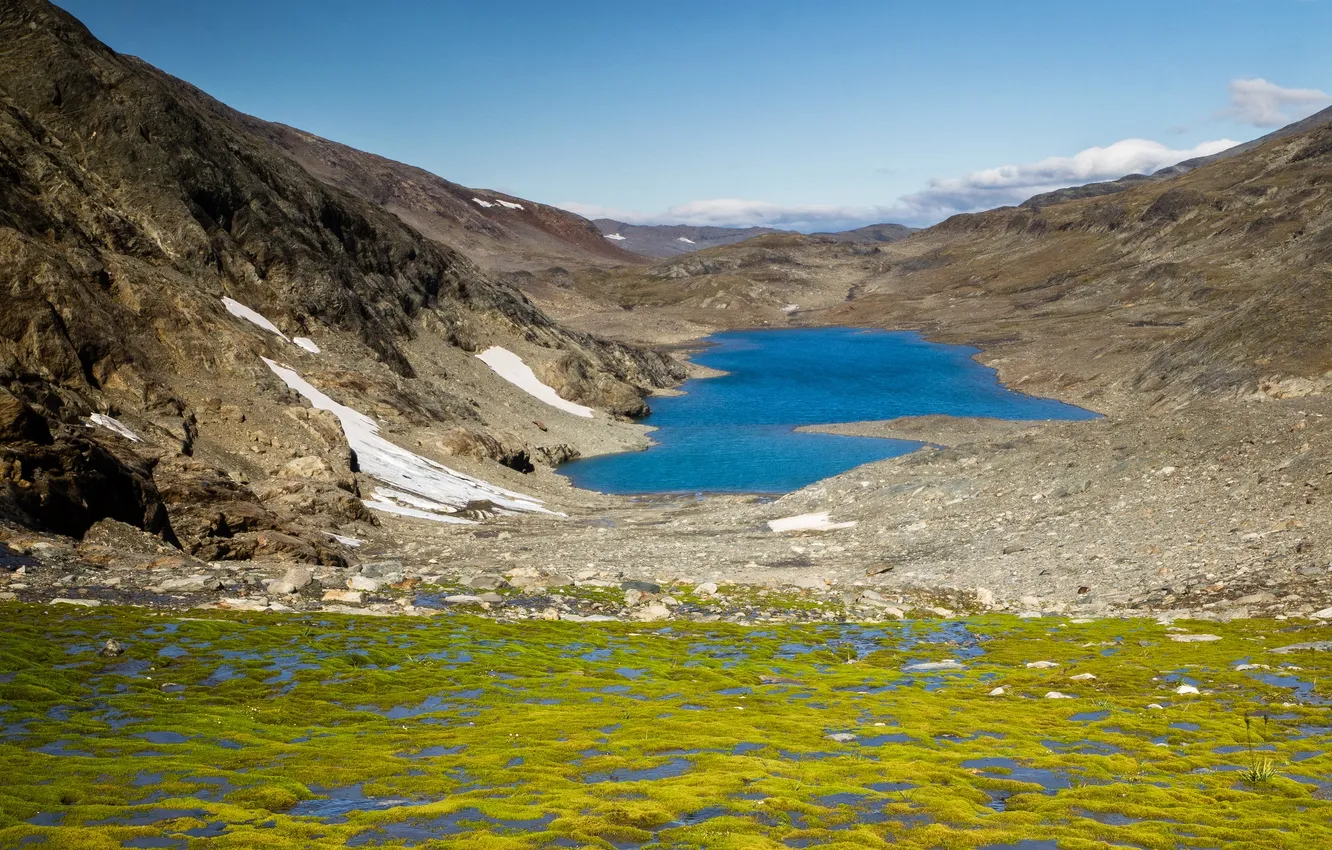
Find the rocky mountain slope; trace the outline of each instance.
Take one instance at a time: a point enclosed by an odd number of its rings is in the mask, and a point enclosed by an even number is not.
[[[491,190],[467,188],[415,167],[351,148],[289,127],[236,113],[233,118],[253,133],[271,141],[315,177],[397,215],[423,235],[457,249],[485,268],[506,271],[542,269],[555,265],[605,265],[643,262],[640,256],[606,239],[590,221],[564,210]]]
[[[107,516],[153,533],[199,557],[216,559],[275,554],[322,562],[341,562],[350,551],[328,532],[377,523],[364,498],[391,510],[457,521],[516,505],[531,471],[573,454],[641,441],[637,429],[615,419],[644,412],[644,393],[679,380],[679,367],[663,357],[566,329],[459,252],[424,236],[393,213],[308,172],[265,128],[139,60],[113,52],[67,14],[43,0],[0,1],[0,435],[0,519],[78,536]],[[570,401],[597,409],[591,419],[562,410],[534,396],[543,383]],[[492,368],[475,355],[492,348],[513,352],[519,364]],[[549,212],[506,210],[537,220]]]

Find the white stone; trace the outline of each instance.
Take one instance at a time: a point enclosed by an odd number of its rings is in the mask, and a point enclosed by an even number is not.
[[[323,595],[322,600],[326,602],[337,602],[349,604],[361,604],[363,600],[363,596],[360,591],[331,589],[325,591]]]
[[[1070,677],[1070,681],[1089,681],[1096,680],[1098,677],[1090,673],[1082,673]]]
[[[646,622],[651,622],[669,619],[671,615],[669,608],[659,603],[653,603],[639,610],[634,613],[634,618],[639,621]]]
[[[698,596],[711,596],[717,594],[718,590],[718,585],[714,582],[709,581],[698,585],[694,590],[694,594]]]
[[[1048,669],[1060,666],[1059,663],[1046,660],[1044,661],[1040,661],[1030,662],[1025,665],[1027,669]]]
[[[1072,699],[1075,697],[1056,691],[1050,691],[1045,696],[1046,699]]]
[[[82,599],[58,597],[50,600],[50,604],[63,604],[87,607],[97,607],[102,604],[99,600],[89,599]]]
[[[1179,695],[1196,695],[1200,693],[1198,688],[1189,684],[1182,684],[1176,688],[1174,692]]]
[[[995,688],[989,692],[988,696],[1002,696],[1006,694],[1006,689],[1001,686]]]
[[[1190,643],[1195,642],[1210,642],[1220,640],[1220,636],[1209,634],[1171,634],[1167,636],[1172,640],[1178,642]]]
[[[373,593],[378,591],[382,588],[383,584],[382,580],[361,575],[356,575],[348,579],[347,585],[350,590],[368,592]]]

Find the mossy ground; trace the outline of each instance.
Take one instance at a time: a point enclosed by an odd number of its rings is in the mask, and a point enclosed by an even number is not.
[[[0,848],[39,843],[52,848],[425,846],[487,848],[568,847],[983,847],[1044,838],[1063,848],[1332,847],[1332,755],[1332,652],[1272,653],[1279,646],[1332,638],[1332,628],[1271,621],[1175,625],[1221,636],[1214,642],[1175,642],[1171,629],[1151,621],[977,618],[870,626],[593,625],[528,621],[512,625],[462,615],[425,620],[316,615],[166,615],[135,609],[58,610],[14,603],[0,609]],[[904,666],[953,658],[965,665],[958,671],[905,673]],[[1251,785],[1239,772],[1269,758],[1276,776]],[[96,653],[109,636],[124,643],[125,654],[106,660]],[[1194,682],[1203,693],[1180,697],[1173,689]],[[1032,661],[1057,661],[1057,668],[1028,669]],[[1049,690],[1077,697],[1046,700]]]

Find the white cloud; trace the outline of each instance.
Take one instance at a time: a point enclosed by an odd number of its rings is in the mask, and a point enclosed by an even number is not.
[[[1238,144],[1228,139],[1204,142],[1190,149],[1172,149],[1158,142],[1142,139],[1126,139],[1104,147],[1092,147],[1071,156],[1047,158],[1031,164],[1005,166],[973,172],[962,177],[931,180],[925,190],[902,197],[896,205],[906,220],[937,220],[959,212],[970,212],[1019,203],[1034,195],[1070,186],[1116,179],[1132,173],[1149,173],[1184,160],[1216,153]]]
[[[1278,127],[1304,118],[1325,107],[1332,105],[1332,95],[1317,89],[1284,88],[1262,78],[1238,79],[1229,82],[1230,106],[1222,115],[1258,127]]]
[[[563,208],[591,218],[610,218],[633,224],[685,224],[699,226],[764,226],[808,231],[846,229],[879,222],[897,222],[915,225],[931,224],[954,214],[1017,204],[1036,194],[1075,185],[1115,179],[1131,173],[1148,173],[1184,160],[1225,150],[1237,143],[1228,139],[1206,142],[1189,149],[1174,149],[1155,141],[1128,138],[1105,147],[1092,147],[1071,156],[1048,158],[1029,164],[1003,166],[974,172],[960,177],[931,180],[925,190],[904,196],[893,204],[860,206],[852,205],[783,204],[743,199],[709,199],[677,205],[658,213],[645,213],[574,203],[559,204]]]

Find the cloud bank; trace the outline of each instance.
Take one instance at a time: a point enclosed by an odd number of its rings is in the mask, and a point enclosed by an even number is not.
[[[1302,119],[1332,104],[1332,95],[1317,89],[1284,88],[1261,78],[1236,78],[1229,83],[1230,107],[1222,112],[1220,116],[1258,127],[1269,128],[1282,126]]]
[[[609,218],[632,224],[677,224],[738,227],[761,226],[807,231],[846,229],[886,221],[917,225],[931,224],[956,213],[972,212],[1019,203],[1036,194],[1083,183],[1112,180],[1131,173],[1148,173],[1193,157],[1209,155],[1236,145],[1228,139],[1205,142],[1190,149],[1174,149],[1155,141],[1128,138],[1105,147],[1092,147],[1071,156],[1047,158],[1033,163],[986,169],[955,178],[930,180],[927,188],[886,205],[787,205],[763,201],[724,198],[692,201],[654,214],[566,202],[560,207],[590,218]]]

